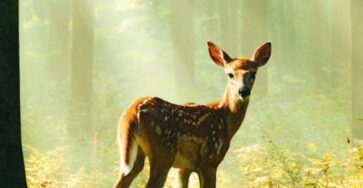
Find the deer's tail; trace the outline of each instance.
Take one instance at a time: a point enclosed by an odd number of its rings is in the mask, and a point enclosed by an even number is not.
[[[118,127],[118,133],[117,137],[121,161],[120,162],[120,169],[122,173],[127,174],[131,171],[135,162],[137,156],[138,144],[135,139],[132,131],[132,127],[134,126],[132,121],[128,121],[125,117],[121,117]]]

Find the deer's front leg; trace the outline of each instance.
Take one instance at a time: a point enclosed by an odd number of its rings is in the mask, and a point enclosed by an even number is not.
[[[177,184],[178,182],[178,188],[188,188],[189,176],[190,178],[191,171],[186,169],[178,169],[178,177],[177,182],[178,180]]]
[[[207,167],[209,168],[202,169],[198,174],[200,185],[201,188],[215,188],[216,186],[216,174],[217,168],[211,167]]]

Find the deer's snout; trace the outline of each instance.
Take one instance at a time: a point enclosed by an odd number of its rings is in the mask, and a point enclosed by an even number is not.
[[[249,96],[251,92],[249,88],[247,86],[243,86],[243,87],[239,89],[239,95],[244,98]]]

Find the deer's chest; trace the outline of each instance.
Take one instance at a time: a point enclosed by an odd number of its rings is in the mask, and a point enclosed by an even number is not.
[[[179,168],[185,168],[193,170],[196,169],[199,156],[198,152],[199,152],[203,142],[205,142],[206,141],[202,138],[196,137],[197,136],[185,135],[178,135],[177,144],[177,152],[175,158],[175,160],[173,166]]]
[[[177,168],[185,168],[197,171],[201,166],[206,165],[218,165],[223,159],[227,151],[229,146],[229,142],[225,140],[226,131],[223,131],[223,134],[212,134],[206,137],[200,137],[189,135],[178,135],[177,144],[177,151],[174,162],[173,166]]]

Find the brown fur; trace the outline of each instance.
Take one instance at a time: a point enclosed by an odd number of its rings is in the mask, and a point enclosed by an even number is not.
[[[231,104],[228,95],[228,88],[224,100],[214,102],[207,105],[199,105],[192,103],[181,105],[173,104],[156,97],[141,98],[135,101],[126,111],[122,117],[118,134],[122,139],[128,142],[131,138],[135,139],[143,152],[150,158],[150,162],[160,163],[165,159],[169,159],[167,164],[156,164],[168,169],[174,167],[184,169],[187,171],[202,172],[209,168],[216,169],[226,154],[231,139],[240,126],[244,118],[248,103],[247,101],[235,107],[236,104]],[[212,178],[206,182],[212,181],[213,176],[205,176],[205,178]],[[124,148],[125,154],[127,157],[128,148]],[[152,183],[147,183],[151,187]],[[160,134],[157,133],[160,129]]]

